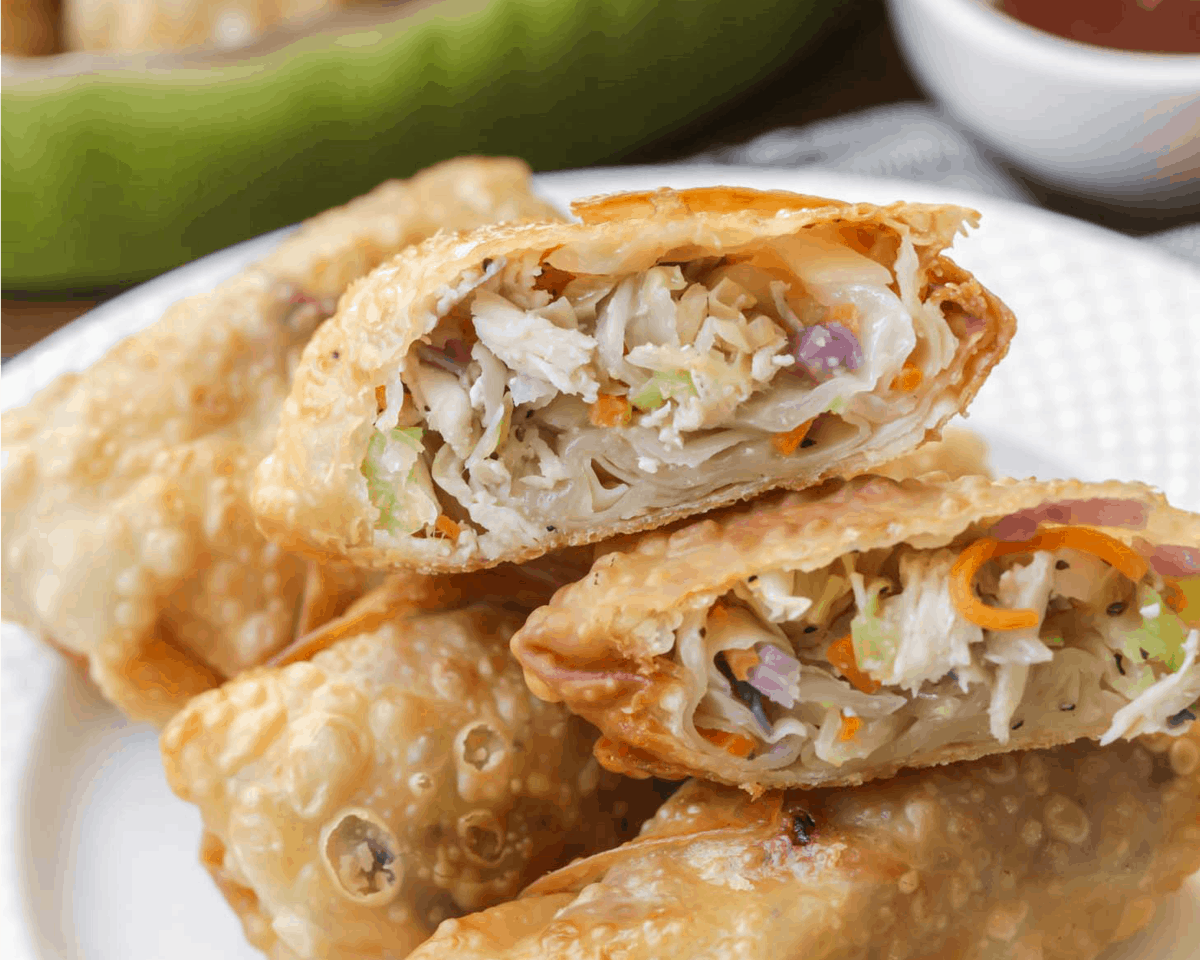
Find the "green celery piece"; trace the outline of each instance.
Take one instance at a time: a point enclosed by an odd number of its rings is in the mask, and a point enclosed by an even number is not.
[[[378,526],[391,533],[395,533],[399,524],[395,514],[399,504],[398,492],[394,486],[381,476],[378,460],[384,451],[386,443],[385,435],[377,430],[371,436],[361,469],[367,483],[369,497],[380,513]],[[419,452],[423,451],[422,441],[423,429],[418,427],[394,428],[389,432],[391,437],[400,440]],[[409,481],[414,477],[415,465],[408,473]]]
[[[1130,633],[1124,644],[1123,651],[1130,659],[1140,663],[1144,659],[1159,659],[1174,673],[1183,663],[1183,647],[1187,631],[1182,621],[1166,604],[1158,593],[1149,587],[1142,587],[1138,594],[1139,609],[1156,604],[1159,611],[1156,616],[1144,618],[1141,626]],[[1141,657],[1143,649],[1148,657]]]
[[[689,372],[685,371],[659,371],[636,393],[629,398],[631,405],[644,412],[654,410],[660,407],[668,400],[681,395],[697,396],[697,392]]]
[[[860,670],[866,672],[883,670],[895,660],[899,639],[882,627],[877,616],[878,606],[878,594],[872,594],[868,599],[865,610],[859,611],[851,622],[851,637],[856,661]]]

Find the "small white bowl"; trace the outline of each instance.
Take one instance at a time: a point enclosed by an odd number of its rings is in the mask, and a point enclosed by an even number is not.
[[[960,122],[1021,168],[1050,185],[1068,192],[1122,204],[1148,203],[1169,207],[1200,202],[1200,55],[1139,53],[1108,49],[1065,39],[1029,26],[1003,13],[997,0],[888,0],[893,26],[906,61],[923,87]]]

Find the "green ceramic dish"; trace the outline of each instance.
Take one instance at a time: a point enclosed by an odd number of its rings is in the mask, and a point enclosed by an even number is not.
[[[144,57],[139,70],[111,57],[107,66],[62,76],[6,78],[2,99],[3,286],[10,290],[74,289],[132,282],[339,203],[381,181],[459,153],[518,154],[540,170],[600,163],[709,111],[719,100],[744,89],[797,53],[847,0],[440,0],[365,29],[310,35],[254,59],[189,61],[160,70]]]

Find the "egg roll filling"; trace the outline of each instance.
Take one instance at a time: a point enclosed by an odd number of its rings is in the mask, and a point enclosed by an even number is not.
[[[1005,544],[979,537],[941,549],[917,549],[908,544],[849,554],[820,570],[770,569],[751,575],[682,620],[674,633],[673,656],[690,684],[682,725],[694,747],[734,754],[751,770],[789,767],[858,769],[989,736],[1000,743],[1030,739],[1065,722],[1083,728],[1112,717],[1101,742],[1152,732],[1180,733],[1195,716],[1200,688],[1200,630],[1189,628],[1200,601],[1200,576],[1166,577],[1140,555],[1092,527],[1041,527],[1032,539]]]
[[[377,515],[377,540],[414,535],[474,538],[486,530],[520,543],[638,516],[763,476],[774,478],[821,466],[914,428],[942,401],[924,385],[946,369],[985,326],[953,299],[962,292],[919,261],[910,239],[889,234],[894,272],[828,225],[709,256],[645,257],[637,269],[605,275],[571,273],[553,266],[553,251],[484,261],[441,298],[436,327],[407,356],[392,378],[376,387],[378,414],[362,468]]]

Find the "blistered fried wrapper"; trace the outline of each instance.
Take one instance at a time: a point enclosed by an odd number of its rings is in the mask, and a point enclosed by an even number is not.
[[[273,451],[257,470],[253,503],[262,527],[287,547],[380,569],[467,570],[654,527],[778,487],[804,488],[828,476],[857,473],[910,452],[966,406],[1007,348],[1016,323],[1004,305],[943,254],[957,232],[976,222],[976,213],[959,207],[898,204],[886,207],[724,187],[623,195],[575,203],[581,222],[484,227],[463,238],[437,237],[385,264],[354,286],[305,351]]]
[[[360,617],[360,630],[306,662],[255,670],[193,700],[170,722],[160,742],[171,789],[199,807],[204,822],[203,862],[241,919],[249,941],[273,958],[401,958],[434,930],[439,921],[510,898],[535,877],[573,857],[627,840],[648,813],[645,789],[601,771],[590,752],[595,732],[560,706],[543,703],[529,694],[505,645],[521,616],[489,605],[403,617],[411,593],[400,586],[383,606],[404,598],[383,623]]]
[[[684,786],[630,844],[576,863],[536,882],[516,901],[445,923],[409,960],[711,960],[800,957],[810,960],[935,957],[944,960],[1092,960],[1110,943],[1127,938],[1153,920],[1160,899],[1200,865],[1200,787],[1197,734],[1097,747],[1079,744],[913,772],[858,788],[767,794],[754,801],[735,789],[692,781]]]
[[[403,182],[395,181],[308,222],[259,263],[207,294],[177,303],[155,325],[121,342],[87,371],[63,374],[26,406],[3,415],[3,615],[87,662],[104,695],[129,716],[161,723],[189,697],[261,661],[344,606],[365,587],[368,577],[347,567],[323,567],[267,542],[257,531],[248,501],[252,470],[268,449],[302,348],[347,284],[399,250],[436,232],[520,217],[555,217],[554,212],[529,192],[529,170],[519,161],[467,158],[440,165]]]
[[[1138,484],[997,480],[936,474],[900,482],[872,476],[773,497],[665,532],[643,535],[600,557],[587,575],[531,615],[512,643],[534,693],[564,703],[604,731],[596,750],[606,767],[635,776],[700,776],[751,790],[859,783],[900,770],[1097,737],[1104,742],[1154,731],[1180,735],[1195,718],[1200,681],[1200,516],[1172,508],[1152,489]]]

